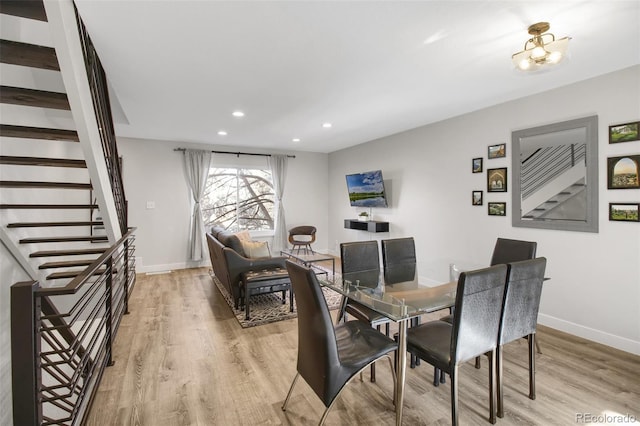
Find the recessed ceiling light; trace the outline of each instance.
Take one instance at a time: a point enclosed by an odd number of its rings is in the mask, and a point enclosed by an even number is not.
[[[326,122],[322,124],[322,127],[325,128],[331,128],[332,126],[332,124],[328,122]]]
[[[235,111],[231,114],[235,117],[244,117],[244,112],[240,111]]]
[[[292,141],[295,142],[299,142],[302,140],[299,138],[293,138]]]
[[[219,130],[217,134],[221,136],[226,136],[227,134],[227,132],[223,130]]]

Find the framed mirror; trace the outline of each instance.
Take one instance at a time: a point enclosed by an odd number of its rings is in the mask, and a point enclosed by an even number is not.
[[[512,132],[512,166],[513,176],[512,209],[512,223],[514,227],[523,227],[588,232],[598,232],[598,116],[592,116]]]

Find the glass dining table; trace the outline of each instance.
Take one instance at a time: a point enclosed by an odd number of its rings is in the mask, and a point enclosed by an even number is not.
[[[349,299],[360,303],[387,317],[398,325],[398,352],[396,372],[396,425],[401,425],[405,384],[406,368],[407,329],[409,321],[419,316],[454,306],[457,286],[457,282],[450,282],[435,286],[429,286],[420,282],[417,276],[415,263],[388,269],[378,276],[374,275],[357,273],[337,275],[333,277],[318,277],[319,283],[341,294]]]

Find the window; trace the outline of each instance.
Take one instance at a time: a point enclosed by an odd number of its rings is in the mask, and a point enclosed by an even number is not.
[[[244,230],[257,231],[269,231],[274,229],[275,210],[274,193],[270,170],[235,168],[211,168],[208,178],[202,203],[202,210],[205,224],[207,228],[215,224],[221,225],[227,229],[234,231]]]

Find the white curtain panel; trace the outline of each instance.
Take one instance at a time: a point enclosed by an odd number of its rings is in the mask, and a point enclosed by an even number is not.
[[[271,155],[268,159],[272,174],[273,185],[276,198],[276,218],[274,226],[273,253],[277,253],[281,250],[287,247],[287,233],[284,207],[282,203],[282,199],[284,192],[286,177],[288,159],[287,155]]]
[[[191,217],[189,239],[189,258],[193,261],[200,261],[204,259],[206,251],[205,246],[205,237],[204,222],[202,214],[200,201],[203,197],[212,157],[211,151],[193,150],[184,150],[184,160],[187,183],[191,191],[194,203],[194,205]]]

